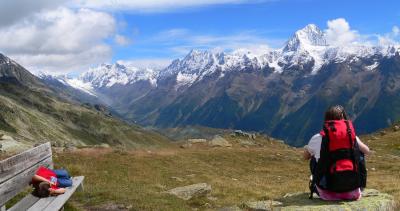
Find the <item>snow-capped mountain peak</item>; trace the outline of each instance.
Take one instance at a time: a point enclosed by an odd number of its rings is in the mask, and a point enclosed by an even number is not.
[[[202,51],[193,49],[182,59],[177,59],[172,62],[168,67],[161,72],[160,76],[163,77],[179,74],[184,75],[191,74],[200,75],[202,71],[216,65],[221,62],[221,58],[223,61],[223,54],[214,54],[209,51]]]
[[[214,62],[214,56],[211,52],[207,51],[191,50],[189,54],[182,60],[182,65],[186,67],[190,70],[202,68],[211,63]]]
[[[157,71],[149,68],[138,68],[133,66],[121,64],[117,62],[113,64],[102,64],[97,67],[91,68],[86,72],[80,75],[79,79],[85,83],[91,83],[95,88],[110,87],[116,84],[126,85],[127,84],[133,83],[137,81],[144,80],[148,80],[151,84],[155,85],[156,81]]]
[[[96,92],[94,90],[91,83],[85,82],[76,78],[69,76],[66,74],[56,74],[41,72],[37,72],[37,77],[48,82],[51,81],[57,81],[61,83],[66,86],[69,86],[84,92],[93,96],[96,96]]]
[[[161,77],[173,75],[177,75],[177,82],[178,86],[189,85],[202,78],[206,75],[212,74],[217,70],[221,70],[221,77],[224,77],[226,71],[243,69],[247,67],[252,67],[258,69],[268,66],[274,68],[277,73],[281,72],[286,68],[290,68],[291,66],[302,65],[313,62],[313,72],[315,73],[324,63],[324,56],[325,52],[328,47],[324,32],[314,24],[310,24],[294,33],[291,39],[288,40],[283,48],[274,50],[267,47],[261,48],[255,50],[241,49],[237,49],[229,53],[223,52],[213,53],[209,51],[191,50],[183,59],[174,60],[166,69],[161,72]]]
[[[283,47],[283,51],[296,51],[300,49],[306,48],[310,46],[327,46],[327,42],[325,36],[325,34],[314,24],[309,24],[302,29],[295,32],[291,39],[288,40],[284,48]]]
[[[400,46],[376,46],[353,43],[345,46],[334,46],[328,44],[325,33],[314,24],[310,24],[295,32],[282,48],[276,49],[272,49],[266,46],[260,46],[251,49],[241,48],[228,52],[213,50],[199,50],[193,49],[187,55],[182,58],[174,60],[167,68],[157,70],[150,68],[138,68],[132,63],[122,61],[111,64],[103,64],[97,67],[91,68],[74,80],[71,85],[75,86],[84,87],[88,84],[94,89],[111,87],[115,85],[125,85],[132,84],[138,81],[148,81],[153,87],[157,87],[157,82],[171,77],[176,80],[176,88],[184,86],[188,87],[208,76],[222,78],[228,73],[232,71],[253,70],[262,70],[267,69],[273,73],[280,74],[286,71],[301,71],[306,76],[317,74],[323,65],[333,62],[355,61],[359,58],[366,58],[378,54],[384,56],[393,56],[400,52]]]

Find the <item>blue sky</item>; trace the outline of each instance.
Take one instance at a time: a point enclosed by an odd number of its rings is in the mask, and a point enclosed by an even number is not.
[[[167,65],[172,59],[182,57],[192,49],[204,49],[228,51],[239,48],[247,48],[251,49],[259,47],[279,48],[297,30],[312,22],[323,30],[332,29],[337,35],[353,42],[377,43],[381,42],[397,44],[400,39],[400,2],[393,0],[372,1],[368,0],[221,0],[115,0],[110,1],[88,0],[38,0],[34,1],[22,0],[0,1],[0,51],[16,60],[34,72],[42,71],[49,72],[81,72],[105,62],[115,62],[119,60],[130,61],[139,66],[145,66],[149,64]],[[341,19],[328,27],[327,22]]]
[[[384,34],[390,32],[393,26],[398,25],[400,20],[400,1],[351,1],[340,0],[336,1],[312,0],[283,0],[279,1],[267,1],[255,3],[212,5],[195,8],[182,8],[153,13],[147,12],[116,11],[112,14],[120,21],[127,24],[120,29],[124,36],[129,37],[133,42],[129,45],[115,48],[112,60],[124,60],[146,58],[172,58],[182,56],[190,48],[206,48],[209,47],[184,38],[199,36],[222,37],[227,39],[213,42],[216,46],[225,44],[236,37],[242,35],[256,40],[247,40],[248,44],[260,42],[272,47],[279,47],[297,30],[310,23],[314,23],[323,29],[327,28],[327,21],[338,18],[344,18],[350,25],[353,30],[357,30],[361,34],[369,35],[376,34]],[[167,37],[166,33],[176,30],[176,36]],[[162,39],[163,35],[167,39]]]

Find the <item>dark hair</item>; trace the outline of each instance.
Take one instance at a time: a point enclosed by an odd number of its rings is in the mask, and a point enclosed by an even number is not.
[[[48,197],[50,194],[49,187],[50,189],[50,184],[46,182],[41,182],[41,183],[34,185],[34,189],[33,194],[34,195],[41,198],[44,197]]]
[[[334,120],[341,120],[343,119],[348,120],[347,115],[344,109],[341,105],[337,105],[330,107],[325,113],[325,121]]]

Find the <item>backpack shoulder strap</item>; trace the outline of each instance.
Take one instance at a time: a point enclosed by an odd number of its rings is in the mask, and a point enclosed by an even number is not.
[[[313,193],[316,192],[316,185],[319,184],[321,179],[323,175],[325,175],[329,165],[329,157],[328,159],[329,153],[329,138],[328,133],[329,135],[329,130],[324,124],[322,132],[320,132],[321,138],[320,157],[316,165],[312,171],[313,178],[312,179],[310,186],[310,194],[309,198],[312,199],[313,197]]]
[[[317,184],[319,184],[320,180],[322,177],[322,176],[326,174],[329,168],[329,141],[330,143],[329,136],[329,130],[328,128],[324,126],[324,130],[325,134],[326,135],[322,136],[321,146],[320,153],[320,157],[317,164],[316,174]]]
[[[347,120],[345,121],[347,132],[347,134],[349,138],[350,143],[349,147],[350,145],[354,150],[355,143],[352,142],[355,140],[352,140],[352,132],[349,121]]]

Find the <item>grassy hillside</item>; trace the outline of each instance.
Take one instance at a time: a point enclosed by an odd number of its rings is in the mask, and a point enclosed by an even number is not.
[[[85,145],[106,143],[110,145],[124,145],[137,148],[154,145],[155,146],[165,145],[167,139],[160,135],[150,131],[146,131],[137,126],[131,126],[121,121],[106,115],[99,111],[57,100],[39,93],[29,91],[20,95],[19,99],[15,99],[0,95],[0,130],[20,140],[34,143],[47,141],[63,143],[66,142],[81,145]]]
[[[273,199],[278,199],[287,193],[308,191],[308,180],[309,174],[308,163],[301,159],[302,149],[293,148],[278,142],[259,137],[257,139],[258,146],[243,147],[239,143],[243,138],[234,138],[226,135],[227,140],[234,144],[232,148],[210,148],[206,146],[197,146],[187,149],[161,149],[153,151],[143,151],[137,150],[119,151],[108,149],[84,149],[73,152],[57,154],[55,160],[58,166],[63,166],[70,170],[73,175],[86,175],[85,192],[74,195],[71,205],[78,209],[99,210],[113,207],[128,208],[132,210],[188,210],[200,208],[200,210],[213,209],[238,204],[252,200]],[[400,131],[396,132],[388,128],[385,135],[375,134],[361,137],[371,148],[374,152],[367,160],[368,175],[368,188],[374,188],[393,195],[398,203],[400,202],[400,188],[398,176],[400,169]],[[210,184],[212,188],[211,199],[206,198],[186,201],[181,200],[164,193],[167,190],[180,186],[204,182]]]
[[[220,134],[233,132],[233,130],[229,129],[222,129],[205,127],[196,125],[197,126],[190,126],[171,128],[157,128],[156,130],[162,134],[176,141],[180,141],[192,138],[209,139],[216,135]]]

